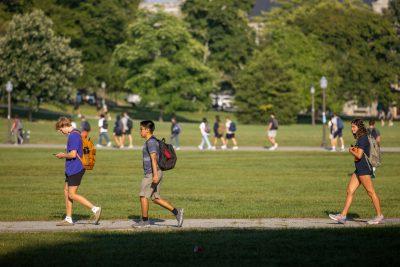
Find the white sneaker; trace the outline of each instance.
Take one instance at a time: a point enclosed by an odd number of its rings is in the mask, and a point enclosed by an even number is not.
[[[118,148],[123,149],[125,147],[122,145]]]
[[[133,148],[133,145],[129,145],[129,148]]]
[[[213,146],[212,145],[211,150],[216,150],[216,148],[217,147]]]
[[[198,145],[199,150],[203,150],[203,147],[199,145],[199,147]]]
[[[275,148],[277,147],[273,146],[268,149],[268,150],[273,151],[277,149]]]
[[[110,141],[107,145],[107,147],[111,147],[112,145],[112,143]]]
[[[275,143],[274,147],[276,148],[274,149],[278,148],[278,143]]]
[[[221,147],[222,151],[223,150],[227,149],[227,147],[228,146],[224,145],[222,146]]]
[[[235,150],[238,150],[238,146],[235,146],[231,149]]]
[[[95,146],[99,148],[103,146],[99,144],[97,144],[97,145]]]
[[[341,147],[341,150],[339,151],[344,152],[345,151],[345,147]]]
[[[335,147],[332,147],[330,151],[331,152],[336,152],[336,151]]]
[[[180,147],[176,147],[175,150],[180,150]]]
[[[382,223],[383,219],[384,221],[384,216],[382,215],[378,216],[376,216],[376,217],[368,221],[367,224],[372,225],[374,225]]]

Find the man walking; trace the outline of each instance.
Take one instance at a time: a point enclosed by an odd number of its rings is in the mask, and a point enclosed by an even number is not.
[[[85,170],[81,161],[83,154],[83,146],[80,132],[74,129],[69,118],[61,117],[56,124],[56,130],[69,137],[68,138],[66,149],[66,153],[62,152],[54,155],[59,159],[65,159],[65,178],[64,191],[66,210],[66,216],[64,220],[56,225],[59,226],[73,226],[72,214],[73,202],[75,201],[90,209],[93,213],[95,218],[95,224],[98,224],[101,214],[102,208],[94,205],[83,196],[78,194],[77,192],[84,174]]]
[[[129,143],[129,148],[133,148],[132,140],[132,136],[131,132],[133,127],[133,122],[131,118],[129,116],[127,112],[124,112],[122,115],[121,121],[123,126],[123,133],[122,138],[121,145],[124,146],[126,137],[128,137]]]
[[[272,146],[268,149],[272,151],[277,149],[278,145],[278,144],[276,141],[277,132],[278,128],[278,121],[275,117],[275,113],[271,113],[270,118],[268,122],[267,130],[268,140],[271,142]]]
[[[99,138],[98,142],[97,147],[101,147],[103,138],[104,138],[106,142],[108,147],[111,147],[111,143],[108,134],[108,124],[107,119],[106,119],[104,114],[101,114],[98,122],[99,132]]]
[[[171,120],[171,139],[170,137],[171,143],[175,143],[174,147],[176,151],[177,150],[180,150],[179,137],[179,136],[181,132],[181,128],[175,117],[174,116]]]
[[[341,150],[342,152],[345,151],[343,135],[344,124],[342,119],[335,113],[334,112],[332,119],[331,118],[332,131],[332,135],[331,144],[332,148],[331,151],[334,152],[336,151],[336,147],[338,139],[338,137],[341,143]]]
[[[237,151],[238,147],[235,134],[236,130],[236,124],[232,121],[231,121],[230,117],[226,117],[226,121],[225,125],[226,131],[226,139],[225,146],[226,148],[230,140],[232,140],[233,144],[233,145],[232,149]]]
[[[375,120],[371,119],[369,122],[369,128],[367,130],[369,135],[371,135],[375,140],[379,147],[381,143],[381,136],[380,132],[375,126]]]
[[[140,122],[140,136],[146,140],[142,149],[143,161],[144,177],[141,184],[140,195],[139,193],[140,198],[142,218],[138,223],[131,226],[134,227],[149,227],[150,225],[148,215],[149,203],[148,199],[151,199],[155,203],[168,210],[177,218],[177,226],[181,227],[183,223],[183,216],[184,210],[181,208],[176,208],[160,196],[161,185],[163,178],[163,173],[158,166],[158,159],[160,151],[158,142],[153,133],[155,129],[155,125],[153,121],[148,120]]]
[[[83,138],[87,138],[90,131],[91,131],[91,127],[89,122],[86,119],[84,115],[82,115],[81,118],[81,135]]]

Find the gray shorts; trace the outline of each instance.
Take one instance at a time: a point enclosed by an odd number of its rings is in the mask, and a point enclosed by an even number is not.
[[[140,193],[139,196],[153,199],[157,199],[161,198],[160,193],[162,180],[163,176],[163,172],[160,170],[158,170],[159,183],[156,185],[154,185],[152,179],[153,177],[152,173],[148,174],[146,174],[141,183]]]

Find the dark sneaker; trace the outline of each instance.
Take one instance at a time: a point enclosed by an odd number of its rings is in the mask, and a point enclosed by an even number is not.
[[[150,227],[150,222],[149,220],[145,221],[141,220],[140,221],[132,225],[133,228],[143,228]]]
[[[332,220],[336,221],[341,224],[345,224],[346,222],[346,216],[342,216],[341,214],[329,214],[329,216]]]
[[[176,209],[178,210],[178,214],[176,215],[177,223],[178,221],[177,227],[182,227],[184,218],[184,210],[185,209],[181,208]]]
[[[95,218],[94,223],[96,225],[98,225],[101,215],[102,209],[100,206],[99,208],[95,214],[94,213]]]
[[[71,223],[65,220],[62,221],[56,224],[56,226],[74,226],[74,223]]]
[[[367,224],[372,225],[374,225],[382,223],[384,219],[384,216],[382,215],[378,216],[376,216],[376,217],[368,221]]]

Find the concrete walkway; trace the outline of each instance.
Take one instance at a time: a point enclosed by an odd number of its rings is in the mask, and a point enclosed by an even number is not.
[[[366,220],[359,219],[348,221],[345,225],[339,224],[327,218],[266,218],[264,219],[189,219],[185,220],[182,228],[176,228],[176,220],[163,220],[157,219],[151,222],[153,224],[149,227],[140,229],[154,231],[154,230],[201,229],[243,229],[248,228],[271,229],[301,229],[324,228],[362,227],[367,227],[400,226],[400,218],[395,218],[385,219],[384,223],[377,225],[367,225]],[[117,230],[133,230],[132,226],[135,222],[132,220],[101,220],[98,226],[89,221],[83,220],[75,223],[75,226],[63,226],[65,227],[56,226],[57,221],[30,221],[8,222],[0,222],[0,233],[13,232],[11,233],[24,232],[39,232],[76,231]]]
[[[18,149],[37,148],[39,149],[44,148],[65,149],[65,145],[61,144],[26,144],[22,145],[4,144],[0,144],[0,148],[14,148]],[[320,147],[298,146],[280,146],[276,151],[306,152],[331,152],[324,148]],[[218,149],[215,151],[256,151],[275,152],[271,151],[264,147],[250,146],[240,146],[238,150],[234,150],[230,149],[224,150]],[[126,147],[121,149],[110,147],[102,147],[96,148],[102,150],[140,150],[143,148],[140,146],[135,146],[132,148],[128,148]],[[400,147],[382,147],[381,150],[383,152],[393,152],[400,153]],[[182,151],[200,151],[198,147],[192,146],[183,146],[179,149]],[[201,150],[204,151],[209,151],[207,150]]]

